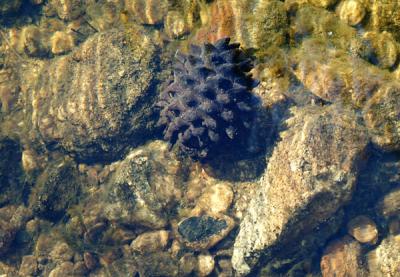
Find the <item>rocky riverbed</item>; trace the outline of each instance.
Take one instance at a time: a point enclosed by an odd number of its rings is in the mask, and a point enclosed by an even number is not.
[[[325,276],[400,276],[400,42],[400,5],[399,1],[335,0],[55,0],[0,0],[0,276],[91,276]],[[190,44],[213,43],[224,36],[240,44],[244,52],[253,57],[254,69],[250,72],[259,83],[253,91],[259,101],[255,107],[255,117],[244,144],[202,162],[195,161],[164,142],[156,103],[173,76],[172,64],[177,50],[187,53]]]

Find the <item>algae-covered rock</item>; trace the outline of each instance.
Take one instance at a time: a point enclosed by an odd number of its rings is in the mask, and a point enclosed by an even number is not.
[[[232,260],[235,270],[241,274],[247,274],[256,263],[261,254],[265,263],[270,258],[276,248],[282,247],[289,242],[299,241],[302,237],[319,224],[332,216],[344,205],[350,200],[355,186],[358,167],[368,141],[365,131],[357,122],[355,114],[338,106],[332,106],[323,108],[317,107],[294,111],[294,117],[288,120],[288,130],[281,134],[282,139],[276,147],[269,161],[267,170],[262,178],[255,198],[250,202],[247,212],[240,225],[240,231],[236,239]]]
[[[395,36],[398,41],[400,38],[400,2],[396,1],[379,1],[365,1],[369,4],[369,8],[371,11],[371,15],[370,24],[372,29],[378,31],[387,31],[392,32]]]
[[[80,0],[50,0],[49,3],[56,11],[58,16],[62,19],[67,21],[76,19],[84,13],[86,1]]]
[[[128,30],[122,29],[114,29],[94,35],[72,53],[49,62],[41,62],[35,64],[22,74],[25,94],[24,102],[26,106],[26,125],[34,127],[32,132],[37,133],[38,139],[43,141],[48,145],[59,145],[66,151],[74,155],[79,159],[90,161],[97,158],[101,160],[118,157],[127,144],[132,144],[136,145],[144,141],[152,129],[151,115],[153,111],[151,104],[154,94],[152,89],[156,59],[155,47],[145,33],[134,26]]]
[[[380,33],[376,32],[366,32],[363,36],[365,41],[364,43],[371,46],[372,53],[368,58],[370,62],[380,67],[385,69],[389,69],[394,66],[397,60],[398,54],[398,48],[397,43],[393,37],[391,33],[385,32]]]
[[[133,14],[135,18],[138,22],[142,24],[157,25],[162,23],[168,11],[169,4],[167,0],[135,0],[133,1],[129,0],[125,0],[125,8]]]
[[[381,87],[385,87],[394,78],[386,71],[372,66],[359,56],[359,48],[354,55],[343,49],[331,47],[328,42],[317,39],[305,39],[300,48],[291,53],[292,59],[294,63],[294,73],[297,77],[312,93],[325,100],[333,102],[339,101],[348,104],[352,104],[358,107],[364,107],[366,103]],[[354,41],[356,45],[360,41]],[[369,53],[364,59],[368,59]]]
[[[0,70],[0,109],[2,113],[7,113],[11,111],[15,104],[20,90],[19,87],[17,76],[15,72],[12,68],[4,68]]]
[[[367,127],[371,129],[372,140],[380,147],[386,150],[400,150],[400,119],[399,121],[400,113],[400,83],[396,82],[392,82],[386,84],[380,88],[366,104],[364,111],[364,117]]]
[[[360,23],[364,18],[366,14],[366,9],[362,1],[356,0],[346,0],[341,2],[337,8],[337,14],[339,15],[340,19],[344,21],[348,24],[352,26],[354,26]]]
[[[308,0],[308,2],[318,7],[326,8],[330,7],[338,2],[338,0]]]
[[[4,254],[9,248],[13,242],[18,231],[22,229],[27,221],[33,216],[30,210],[23,206],[18,206],[11,205],[0,208],[0,255]]]
[[[173,153],[169,152],[166,143],[157,141],[131,151],[124,160],[112,164],[113,171],[106,183],[99,192],[89,197],[85,209],[84,220],[87,225],[92,225],[97,221],[97,217],[104,217],[108,220],[126,225],[135,226],[144,226],[156,229],[166,226],[167,222],[167,212],[174,207],[181,198],[182,193],[179,186],[179,179],[180,165]],[[98,199],[103,199],[99,203]]]
[[[200,14],[201,15],[202,27],[196,32],[196,40],[203,42],[209,41],[213,42],[224,37],[231,37],[232,41],[236,41],[246,48],[256,48],[262,50],[271,46],[282,46],[286,41],[286,36],[289,30],[287,14],[284,5],[281,1],[275,0],[247,1],[241,0],[237,1],[223,0],[218,0],[211,3],[209,7],[203,5]]]
[[[105,211],[106,216],[111,220],[117,220],[129,224],[135,224],[135,222],[160,228],[166,224],[165,211],[165,207],[172,207],[180,197],[181,192],[176,186],[174,173],[178,170],[179,163],[172,159],[168,161],[168,157],[173,158],[170,154],[167,153],[166,145],[155,142],[149,145],[145,151],[139,149],[130,153],[125,160],[121,163],[108,184],[110,191],[108,198],[109,203]],[[159,163],[161,158],[165,163]]]
[[[59,160],[61,161],[56,161],[48,166],[38,178],[34,187],[32,190],[29,201],[30,207],[36,215],[50,219],[58,219],[63,216],[69,207],[78,202],[81,189],[81,185],[78,174],[78,170],[76,164],[69,160]]]
[[[47,43],[47,33],[43,32],[43,30],[37,26],[33,25],[29,25],[25,27],[21,30],[16,50],[20,52],[20,53],[24,53],[32,57],[43,57],[47,55],[49,50],[49,46]]]
[[[253,10],[248,17],[250,22],[246,23],[249,29],[249,37],[252,42],[252,44],[246,46],[264,50],[271,46],[282,46],[286,41],[286,36],[289,29],[288,20],[283,2],[274,0],[265,0],[261,1],[258,1]]]
[[[298,42],[305,38],[313,37],[314,38],[318,38],[331,46],[341,49],[348,49],[350,44],[357,36],[356,30],[344,22],[340,20],[332,13],[322,8],[308,5],[301,5],[296,12],[296,16],[291,19],[290,32],[291,40]]]

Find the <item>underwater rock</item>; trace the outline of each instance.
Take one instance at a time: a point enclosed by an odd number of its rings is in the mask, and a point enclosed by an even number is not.
[[[347,225],[347,227],[348,233],[361,243],[365,243],[374,244],[377,242],[378,236],[378,230],[376,224],[374,224],[376,223],[366,216],[361,215],[352,219]]]
[[[144,34],[144,30],[133,27],[128,30],[114,29],[93,35],[71,54],[54,59],[50,62],[41,62],[28,67],[21,73],[25,107],[26,126],[33,126],[32,132],[36,133],[37,139],[43,141],[48,145],[59,146],[80,160],[88,161],[114,159],[119,156],[124,148],[129,144],[138,144],[144,141],[153,128],[151,121],[153,92],[151,87],[153,83],[154,63],[156,63],[155,48],[150,39]],[[129,39],[140,40],[141,44]]]
[[[2,113],[7,113],[11,111],[18,98],[18,95],[20,91],[19,84],[17,77],[17,75],[13,69],[9,68],[0,69],[0,105],[1,103],[0,109]]]
[[[137,265],[138,271],[140,275],[138,276],[152,276],[156,277],[171,276],[179,276],[179,266],[177,261],[171,257],[170,253],[162,252],[158,252],[151,255],[147,255],[139,256],[135,257],[135,261]]]
[[[122,25],[122,19],[121,14],[123,6],[121,2],[97,1],[96,2],[88,3],[86,10],[86,14],[91,19],[90,24],[100,31],[105,31]]]
[[[196,207],[193,209],[192,214],[201,214],[201,212],[209,213],[211,214],[226,213],[232,203],[234,195],[232,188],[228,183],[219,183],[212,186],[208,187],[200,197],[197,202]]]
[[[74,255],[74,251],[70,248],[68,244],[64,242],[57,242],[55,246],[54,246],[52,250],[49,254],[49,258],[54,262],[59,264],[65,262],[72,261],[72,259]]]
[[[71,51],[75,46],[75,43],[73,35],[68,33],[58,31],[54,33],[50,39],[51,47],[51,52],[56,55],[64,54]]]
[[[162,23],[168,11],[169,4],[167,0],[125,0],[125,8],[133,15],[135,20],[138,20],[139,23],[149,25],[157,25]]]
[[[173,39],[179,38],[189,33],[190,29],[189,23],[188,23],[186,18],[185,17],[181,12],[177,11],[169,11],[167,15],[166,16],[164,24],[164,28],[168,36]]]
[[[274,0],[258,0],[250,14],[245,18],[249,20],[244,23],[248,29],[248,43],[244,43],[245,46],[264,50],[271,46],[280,46],[284,44],[289,30],[287,14],[283,2]]]
[[[371,275],[370,276],[378,277],[379,276],[395,277],[399,275],[400,261],[400,257],[399,253],[400,245],[400,235],[396,235],[394,236],[390,236],[384,239],[378,247],[367,254],[369,271]]]
[[[395,188],[384,196],[381,200],[377,203],[376,208],[379,214],[385,218],[395,217],[399,215],[400,213],[400,188]]]
[[[31,255],[27,255],[22,257],[22,261],[20,266],[19,269],[19,276],[36,276],[38,271],[38,266],[37,259],[35,256]]]
[[[215,261],[212,255],[210,255],[200,254],[198,257],[198,270],[199,276],[208,276],[214,269],[215,265]]]
[[[78,175],[77,165],[74,162],[67,159],[67,160],[54,161],[54,163],[50,164],[37,179],[29,198],[30,209],[37,215],[52,220],[57,220],[65,214],[67,208],[74,204],[78,201],[81,190],[81,181]]]
[[[397,43],[393,37],[392,33],[384,32],[380,33],[371,31],[363,34],[364,44],[370,45],[372,52],[369,57],[369,61],[384,69],[388,69],[394,66],[397,60],[398,54],[398,48]]]
[[[282,46],[286,41],[286,35],[288,32],[288,20],[283,2],[276,0],[268,0],[246,1],[240,0],[236,1],[224,0],[215,0],[206,9],[202,6],[201,15],[202,27],[197,30],[195,40],[196,42],[201,43],[208,41],[214,42],[224,37],[231,37],[232,41],[237,41],[246,48],[255,48],[265,50],[266,47],[273,46]]]
[[[0,1],[0,15],[6,15],[10,13],[17,12],[19,9],[22,3],[22,0],[6,0],[4,1]]]
[[[337,3],[338,0],[308,0],[308,2],[318,7],[327,8],[332,6]]]
[[[46,156],[42,155],[39,155],[36,151],[29,149],[27,149],[22,152],[22,166],[24,170],[27,174],[37,171],[38,169],[42,169],[44,165],[46,160]]]
[[[345,236],[335,241],[330,242],[324,251],[321,261],[321,271],[323,277],[346,276],[367,276],[363,266],[362,261],[362,249],[360,244],[349,236]]]
[[[193,254],[188,253],[182,256],[179,260],[179,267],[180,273],[184,276],[189,276],[195,271],[198,266],[198,262],[196,258]]]
[[[200,216],[195,216],[187,218],[181,221],[178,225],[177,231],[183,243],[188,247],[192,249],[199,250],[209,249],[221,240],[228,235],[235,225],[233,219],[227,216],[223,215],[217,215],[213,216],[205,215]]]
[[[8,264],[9,263],[1,262],[0,263],[0,274],[2,274],[4,276],[18,276],[18,269],[13,266]]]
[[[284,247],[286,243],[300,240],[306,234],[315,227],[334,215],[338,210],[350,200],[355,186],[358,167],[368,141],[365,131],[357,122],[355,114],[339,105],[333,105],[328,107],[312,107],[293,110],[294,116],[287,121],[288,129],[281,133],[281,140],[275,148],[269,161],[267,169],[260,181],[260,186],[248,207],[247,212],[240,225],[240,230],[235,242],[232,260],[234,269],[241,275],[249,273],[262,254],[264,262],[270,260],[276,248]]]
[[[400,41],[400,3],[397,1],[366,1],[369,5],[369,9],[371,10],[370,21],[371,28],[376,31],[388,31],[394,34],[397,40]]]
[[[366,125],[371,131],[370,131],[373,142],[380,147],[385,150],[391,151],[396,150],[400,150],[400,122],[399,118],[400,114],[400,82],[393,81],[395,82],[388,82],[379,89],[367,102],[364,108],[364,118]]]
[[[338,19],[338,17],[333,13],[324,9],[308,5],[300,5],[296,11],[296,16],[290,18],[291,25],[290,26],[290,38],[293,43],[297,44],[303,42],[304,39],[313,39],[324,45],[328,49],[347,50],[347,51],[351,49],[351,44],[355,41],[360,41],[360,36],[357,32],[357,29],[350,26],[343,21]],[[319,54],[319,52],[315,50],[314,54]]]
[[[77,277],[76,273],[75,275],[74,272],[74,264],[71,262],[63,262],[55,267],[50,273],[48,276],[51,277],[62,277],[66,276]]]
[[[38,27],[34,25],[28,25],[22,29],[18,37],[16,50],[21,53],[24,53],[32,57],[42,57],[47,55],[49,51],[49,47],[47,43],[47,35]]]
[[[217,265],[218,271],[218,276],[234,276],[234,274],[232,266],[230,259],[222,259],[218,260],[218,267]]]
[[[344,0],[339,4],[337,8],[337,12],[341,20],[352,26],[354,26],[360,23],[364,18],[366,14],[366,9],[362,1],[356,0]]]
[[[13,242],[18,231],[22,229],[27,221],[32,217],[32,212],[28,209],[23,206],[18,206],[11,205],[0,208],[0,255],[4,254],[9,248]]]
[[[167,246],[169,239],[169,232],[165,230],[160,230],[158,231],[148,232],[141,234],[134,240],[132,242],[130,246],[133,251],[136,251],[142,254],[145,254],[150,252],[154,252],[161,251]]]
[[[186,56],[178,52],[176,56],[176,62],[174,70],[174,80],[162,93],[158,104],[161,108],[159,124],[165,126],[164,139],[168,141],[171,147],[176,144],[181,152],[195,159],[203,159],[210,158],[223,148],[238,142],[246,138],[251,128],[255,110],[256,100],[251,91],[254,85],[254,81],[248,73],[252,67],[251,59],[246,56],[237,43],[230,43],[230,38],[224,38],[214,44],[205,44],[200,47],[192,44],[190,54]]]
[[[84,13],[85,9],[86,1],[80,0],[50,0],[49,3],[56,11],[59,18],[64,19],[62,20],[68,21],[76,19],[79,17]]]
[[[167,223],[165,213],[179,201],[182,193],[179,187],[179,175],[180,165],[173,153],[169,152],[166,144],[160,141],[156,141],[136,149],[129,153],[123,161],[112,164],[114,171],[105,185],[102,192],[104,195],[99,197],[105,198],[100,205],[100,215],[104,215],[108,220],[134,226],[141,225],[156,229],[164,227]],[[98,204],[98,195],[92,198],[94,205]]]
[[[361,108],[365,107],[368,100],[380,90],[384,90],[388,83],[393,83],[393,76],[386,71],[371,65],[359,57],[350,55],[347,50],[339,49],[330,47],[319,40],[310,39],[304,41],[301,48],[291,53],[294,65],[293,72],[297,77],[312,93],[325,100],[331,102],[341,101],[345,103],[351,103],[356,106]]]

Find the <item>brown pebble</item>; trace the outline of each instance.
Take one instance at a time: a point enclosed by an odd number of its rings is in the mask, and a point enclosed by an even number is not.
[[[348,230],[348,233],[352,236],[358,241],[362,243],[376,244],[378,237],[378,231],[375,222],[366,216],[361,215],[354,218],[349,222],[347,226]]]

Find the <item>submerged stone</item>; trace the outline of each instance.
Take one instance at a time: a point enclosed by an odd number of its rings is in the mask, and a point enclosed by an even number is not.
[[[269,161],[267,169],[260,181],[256,196],[249,204],[247,212],[240,225],[240,231],[235,242],[232,260],[234,269],[240,274],[248,274],[258,262],[258,257],[263,256],[264,263],[270,261],[278,248],[285,249],[286,243],[300,242],[304,236],[320,224],[331,217],[350,200],[356,183],[357,171],[368,141],[365,131],[357,122],[356,115],[352,112],[334,105],[329,107],[318,107],[293,110],[296,115],[287,121],[289,129],[281,134],[281,140],[276,147]]]
[[[227,227],[227,223],[222,220],[215,219],[209,216],[203,216],[201,217],[191,217],[181,222],[178,228],[179,233],[186,239],[190,242],[200,241],[208,238],[218,233]]]
[[[185,219],[181,221],[178,225],[177,231],[180,236],[180,240],[189,248],[197,250],[208,249],[215,245],[220,241],[227,236],[234,226],[234,221],[230,217],[223,215],[203,215],[199,216],[193,216]]]
[[[44,61],[33,64],[33,68],[29,66],[22,74],[23,94],[23,101],[25,108],[26,126],[32,126],[31,132],[35,134],[38,140],[43,142],[47,145],[58,146],[78,159],[88,161],[114,159],[129,145],[136,145],[143,142],[154,127],[151,122],[152,106],[155,63],[157,59],[156,48],[143,29],[132,26],[129,30],[123,29],[113,29],[93,35],[89,38],[78,48],[70,54],[54,59],[50,62]]]
[[[36,215],[53,220],[59,220],[65,213],[67,208],[78,202],[79,197],[81,190],[81,184],[78,175],[77,165],[70,160],[60,160],[62,161],[55,162],[46,168],[42,174],[38,178],[34,187],[31,192],[29,201],[30,207]]]

